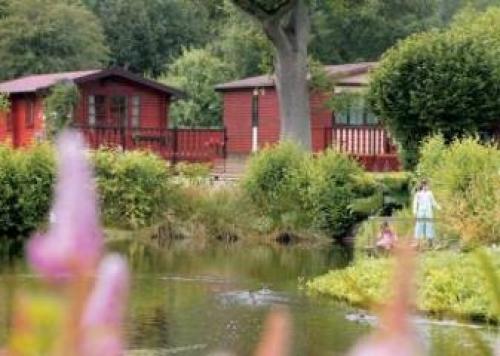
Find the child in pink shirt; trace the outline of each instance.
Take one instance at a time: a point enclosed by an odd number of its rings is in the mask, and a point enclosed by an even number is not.
[[[386,250],[390,250],[394,247],[396,242],[397,242],[397,236],[391,229],[387,221],[384,221],[381,226],[380,231],[376,245],[378,247]]]

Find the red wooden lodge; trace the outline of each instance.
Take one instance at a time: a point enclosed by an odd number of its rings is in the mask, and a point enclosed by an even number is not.
[[[124,149],[150,149],[169,160],[209,161],[223,155],[225,130],[169,128],[169,107],[171,102],[184,96],[180,90],[167,86],[120,69],[104,69],[83,71],[24,76],[20,78],[0,83],[0,92],[8,94],[10,102],[10,111],[0,116],[0,141],[7,142],[16,147],[21,147],[43,138],[44,134],[45,119],[43,107],[43,101],[54,85],[63,82],[73,82],[78,88],[79,98],[73,114],[72,125],[81,130],[92,148],[103,146],[112,146]]]
[[[356,157],[370,171],[390,171],[399,169],[396,149],[388,133],[381,125],[377,117],[372,114],[361,101],[349,107],[343,112],[335,113],[325,105],[332,93],[311,92],[310,102],[311,112],[311,129],[313,150],[317,152],[332,147]],[[279,142],[280,132],[279,104],[273,76],[263,75],[216,85],[216,90],[222,93],[224,105],[223,121],[227,132],[227,154],[232,155],[247,155],[269,144]],[[335,81],[335,93],[360,91],[369,84],[370,72],[376,64],[372,62],[325,66],[326,73]]]

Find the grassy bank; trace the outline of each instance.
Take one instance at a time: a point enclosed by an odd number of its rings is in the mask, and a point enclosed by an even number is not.
[[[468,320],[496,320],[494,300],[491,289],[487,282],[477,254],[473,252],[467,253],[459,253],[451,251],[441,251],[422,254],[419,263],[417,286],[417,310],[439,317],[449,316],[461,318]],[[382,258],[362,258],[357,260],[354,265],[342,270],[336,270],[307,282],[306,287],[309,292],[329,296],[340,301],[345,301],[353,305],[365,308],[369,308],[388,300],[388,284],[393,268],[393,259],[389,257]],[[500,250],[489,250],[490,259],[494,264],[496,273],[500,273]]]

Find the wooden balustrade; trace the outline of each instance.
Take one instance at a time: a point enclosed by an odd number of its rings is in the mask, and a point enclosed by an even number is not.
[[[195,128],[174,128],[170,129],[141,127],[136,128],[109,126],[100,126],[74,125],[73,127],[81,131],[91,149],[96,149],[102,147],[106,147],[117,148],[125,150],[135,150],[135,149],[152,151],[166,159],[175,162],[179,160],[194,161],[209,161],[226,157],[226,134],[225,129]]]

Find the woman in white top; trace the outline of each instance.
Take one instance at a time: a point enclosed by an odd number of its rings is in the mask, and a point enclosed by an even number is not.
[[[423,180],[419,190],[415,195],[413,203],[413,213],[416,217],[415,236],[416,239],[426,238],[431,241],[434,237],[433,214],[434,208],[440,209],[440,207],[436,201],[428,185],[427,181]]]

